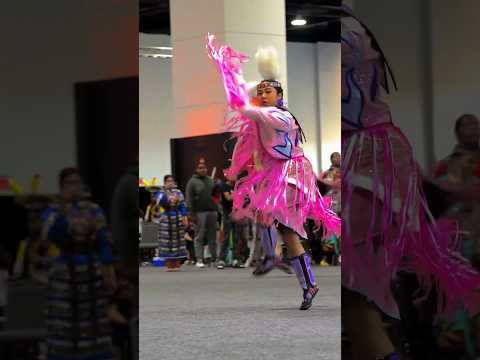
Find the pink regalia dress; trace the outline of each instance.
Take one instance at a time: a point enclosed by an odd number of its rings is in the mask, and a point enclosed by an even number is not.
[[[228,104],[232,111],[226,119],[225,123],[227,130],[231,131],[237,140],[232,159],[232,166],[225,172],[228,177],[240,177],[236,183],[233,195],[233,215],[238,218],[245,217],[253,219],[259,216],[267,226],[277,221],[292,229],[302,237],[307,238],[304,226],[307,219],[313,219],[318,226],[322,226],[328,232],[340,233],[341,221],[331,209],[329,199],[321,197],[316,182],[317,181],[310,162],[305,156],[301,147],[301,134],[293,116],[287,109],[278,107],[260,107],[251,105],[240,65],[247,61],[247,57],[226,46],[217,47],[214,43],[214,35],[208,35],[207,50],[210,57],[216,64],[223,78]]]

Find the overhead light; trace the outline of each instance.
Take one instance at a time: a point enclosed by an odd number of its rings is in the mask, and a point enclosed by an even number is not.
[[[151,47],[145,47],[141,48],[144,49],[161,50],[167,50],[172,51],[173,49],[172,47],[160,46],[157,47],[153,46]]]
[[[140,57],[151,58],[155,58],[153,59],[160,58],[166,59],[174,57],[171,55],[172,47],[168,47],[160,46],[158,47],[142,47],[139,49],[139,53]]]
[[[296,26],[303,26],[307,24],[307,20],[301,16],[297,16],[296,18],[291,21],[291,25]]]
[[[169,54],[155,54],[151,55],[146,55],[147,57],[149,56],[155,58],[172,58],[173,56]]]

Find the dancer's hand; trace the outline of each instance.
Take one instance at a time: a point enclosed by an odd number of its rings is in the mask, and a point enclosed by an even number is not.
[[[255,150],[253,153],[253,155],[254,167],[256,171],[261,171],[263,170],[263,166],[262,162],[258,153],[259,152]]]
[[[188,227],[189,223],[188,221],[188,217],[186,216],[185,215],[182,219],[183,224],[185,228]]]

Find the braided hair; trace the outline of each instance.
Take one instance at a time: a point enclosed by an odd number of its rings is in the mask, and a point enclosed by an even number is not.
[[[274,83],[277,85],[272,87],[276,90],[278,95],[281,95],[282,99],[280,99],[279,103],[277,103],[276,107],[281,110],[289,112],[292,116],[295,122],[295,123],[299,130],[299,139],[302,144],[306,141],[306,137],[304,132],[298,120],[290,111],[290,110],[285,107],[283,101],[283,89],[278,81],[274,80],[263,80],[260,84],[265,82]]]

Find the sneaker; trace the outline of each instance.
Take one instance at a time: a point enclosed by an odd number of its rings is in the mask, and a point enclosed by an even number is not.
[[[225,266],[225,262],[223,261],[219,261],[217,264],[217,269],[224,269]]]
[[[309,290],[304,290],[303,299],[302,303],[299,309],[302,310],[307,310],[311,307],[314,296],[315,297],[319,290],[318,286],[314,286],[314,287],[307,289]]]
[[[232,267],[235,268],[245,268],[246,266],[239,261],[240,260],[235,259],[232,264]]]
[[[199,268],[205,268],[205,264],[201,261],[197,261],[197,262],[195,266]]]
[[[323,259],[322,260],[319,265],[322,267],[329,267],[330,265],[328,262]]]

